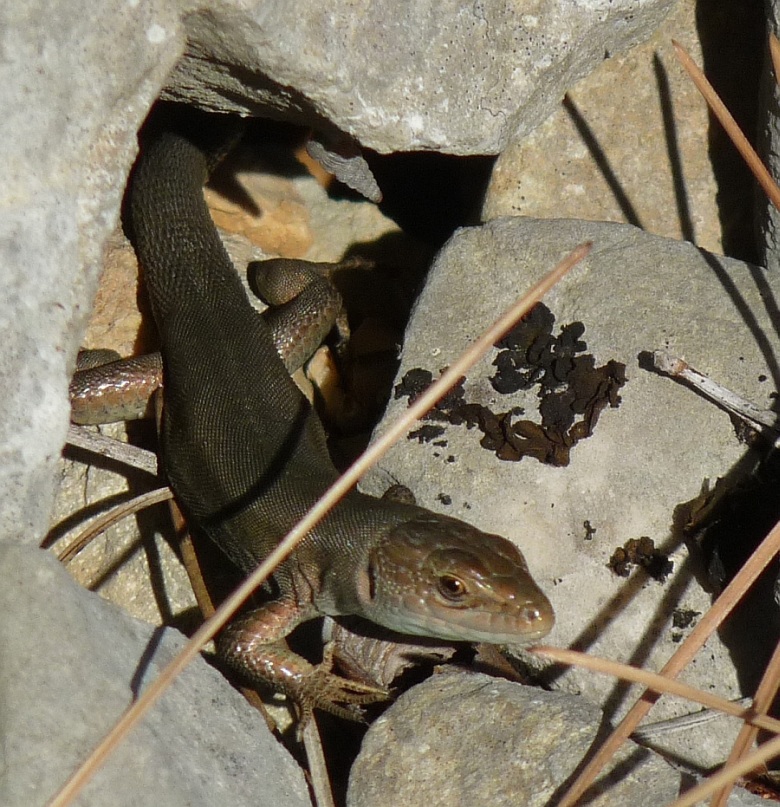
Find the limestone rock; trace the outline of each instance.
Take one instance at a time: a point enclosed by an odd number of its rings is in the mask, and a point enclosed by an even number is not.
[[[394,802],[414,807],[432,804],[489,804],[498,807],[522,804],[531,807],[543,807],[573,773],[597,736],[601,722],[600,710],[582,698],[530,688],[480,674],[468,675],[450,673],[436,676],[402,696],[370,729],[352,771],[348,801],[349,807],[364,807],[384,803],[381,794],[392,791]],[[666,763],[629,743],[617,758],[628,767],[600,781],[596,798],[588,803],[602,807],[630,804],[640,807],[657,807],[673,800],[680,791],[680,775]]]
[[[8,807],[31,807],[45,804],[140,692],[183,645],[183,636],[169,629],[162,632],[128,617],[124,612],[78,586],[49,554],[36,549],[11,546],[4,542],[0,544],[0,569],[2,573],[0,636],[3,646],[3,664],[0,670],[0,708],[3,714],[3,765],[0,777],[0,800]],[[96,807],[162,803],[168,807],[222,804],[300,806],[310,804],[302,771],[269,732],[262,717],[210,666],[199,658],[187,669],[87,787],[80,803]]]
[[[0,240],[5,290],[0,303],[4,348],[0,361],[3,419],[0,428],[0,534],[29,542],[39,541],[48,523],[56,461],[64,440],[68,416],[67,383],[91,307],[104,243],[116,223],[124,182],[135,153],[135,131],[177,56],[174,17],[163,9],[115,3],[94,4],[70,2],[7,3],[0,14],[0,27],[3,31],[3,58],[0,62],[2,161]]]
[[[598,0],[541,2],[520,7],[492,1],[466,7],[455,0],[430,4],[373,1],[358,12],[351,3],[336,0],[326,6],[277,2],[252,5],[223,2],[186,16],[189,47],[167,85],[166,96],[215,109],[270,113],[328,129],[330,124],[354,137],[363,145],[382,152],[419,149],[459,154],[496,154],[509,139],[530,131],[548,115],[565,90],[609,53],[617,52],[649,36],[671,5],[670,0],[622,0],[606,5]]]
[[[700,65],[702,47],[695,21],[695,0],[681,0],[648,41],[604,62],[589,75],[567,90],[567,100],[536,130],[506,147],[496,162],[483,211],[484,219],[516,215],[538,218],[575,218],[631,223],[655,234],[688,240],[707,249],[722,252],[721,227],[718,216],[718,186],[707,143],[708,110],[703,100],[675,57],[671,42],[676,39]]]
[[[544,300],[556,319],[555,329],[581,321],[588,352],[599,366],[611,360],[625,363],[627,380],[619,407],[604,409],[592,435],[572,447],[569,467],[553,467],[526,456],[519,462],[503,462],[481,446],[479,429],[445,424],[441,435],[427,443],[412,439],[395,447],[363,487],[376,494],[395,482],[407,485],[423,505],[455,516],[515,541],[525,554],[532,572],[549,596],[558,616],[550,641],[658,670],[688,630],[671,627],[675,610],[704,613],[712,600],[697,581],[699,559],[685,548],[676,507],[697,497],[704,481],[738,473],[752,461],[726,413],[683,386],[639,367],[639,353],[666,348],[761,407],[770,407],[777,371],[771,359],[780,347],[763,298],[778,292],[776,278],[764,270],[702,252],[688,244],[651,236],[627,225],[540,220],[500,219],[456,233],[437,258],[409,325],[399,378],[415,367],[439,373],[487,324],[580,241],[593,240],[593,253]],[[728,638],[729,648],[714,637],[686,675],[688,681],[731,698],[741,696],[740,682],[751,682],[770,650],[760,636],[773,635],[778,614],[770,598],[752,604],[753,616]],[[538,420],[537,388],[508,395],[498,393],[487,379],[494,374],[495,350],[474,370],[464,386],[467,399],[498,412],[523,407],[516,419]],[[670,578],[660,583],[641,572],[619,578],[608,565],[614,549],[648,535],[674,565]],[[554,679],[555,686],[586,693],[592,700],[608,704],[610,718],[625,711],[627,696],[608,679],[572,670]],[[678,750],[684,759],[690,751],[703,765],[722,754],[730,733],[724,730],[713,748],[710,733]],[[407,405],[398,399],[388,408],[385,423]],[[679,704],[660,708],[659,718],[685,709]]]
[[[439,674],[405,694],[371,726],[352,771],[347,800],[348,807],[364,807],[402,803],[410,807],[434,804],[473,804],[542,807],[554,802],[604,729],[603,716],[598,708],[583,698],[528,687],[484,675],[452,673]],[[596,807],[659,807],[675,800],[681,789],[694,783],[657,756],[628,741],[588,793],[587,803]],[[729,801],[730,806],[760,807],[762,799],[737,787]]]

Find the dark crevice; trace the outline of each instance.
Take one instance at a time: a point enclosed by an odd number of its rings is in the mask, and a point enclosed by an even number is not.
[[[747,138],[755,145],[761,68],[765,47],[766,27],[764,3],[757,0],[736,3],[731,0],[698,0],[696,7],[696,23],[702,46],[704,72],[734,117]],[[722,234],[724,255],[755,263],[759,259],[753,228],[755,181],[718,122],[711,115],[708,133],[708,147],[718,186],[717,198]]]

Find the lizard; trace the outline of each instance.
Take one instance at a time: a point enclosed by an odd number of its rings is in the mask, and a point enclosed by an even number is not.
[[[342,321],[342,297],[325,275],[342,264],[320,263],[296,259],[277,259],[249,262],[247,273],[250,287],[269,307],[262,315],[269,328],[272,341],[289,375],[301,368],[334,327],[338,330],[340,340],[345,341],[347,324]],[[115,350],[92,349],[79,351],[76,367],[69,386],[70,420],[76,425],[95,425],[149,418],[155,415],[154,395],[162,386],[162,357],[159,351],[122,359]]]
[[[254,568],[339,475],[328,454],[324,429],[310,404],[294,385],[272,341],[268,325],[251,306],[215,229],[201,191],[234,126],[228,116],[168,110],[147,122],[140,135],[140,152],[128,185],[124,221],[142,268],[153,314],[160,336],[164,378],[160,446],[166,477],[190,526],[208,535],[246,574]],[[372,497],[353,489],[274,572],[272,600],[233,621],[218,640],[219,655],[249,683],[272,684],[296,701],[306,716],[315,706],[354,720],[359,705],[387,696],[384,690],[350,681],[333,671],[327,657],[316,666],[289,650],[284,639],[299,623],[324,615],[355,615],[396,632],[460,642],[525,643],[546,636],[555,621],[551,604],[529,573],[523,554],[509,540],[412,504]]]

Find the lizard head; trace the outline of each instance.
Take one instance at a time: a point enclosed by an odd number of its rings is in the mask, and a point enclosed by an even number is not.
[[[465,523],[448,517],[426,513],[398,524],[371,550],[358,587],[358,595],[364,616],[395,631],[455,641],[520,644],[540,639],[550,631],[554,623],[554,613],[549,601],[530,575],[524,557],[514,545],[500,536],[484,533]]]

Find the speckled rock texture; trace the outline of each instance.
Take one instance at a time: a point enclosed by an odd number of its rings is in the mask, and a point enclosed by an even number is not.
[[[483,210],[484,220],[513,215],[541,218],[574,218],[631,223],[651,233],[691,241],[714,252],[723,252],[718,205],[718,187],[708,146],[708,115],[707,106],[675,57],[672,40],[678,41],[699,65],[703,63],[695,0],[680,0],[649,41],[610,59],[567,90],[566,100],[533,132],[508,144],[496,162]]]
[[[467,6],[454,0],[442,2],[374,2],[362,5],[338,0],[325,4],[260,3],[247,5],[222,2],[188,16],[185,22],[189,45],[170,81],[165,95],[211,108],[270,112],[314,124],[328,121],[366,146],[380,151],[434,149],[457,154],[497,153],[509,139],[528,132],[548,115],[566,89],[605,57],[646,38],[671,6],[670,0],[600,0],[537,2],[518,6],[489,1]]]
[[[436,676],[402,696],[369,730],[351,774],[347,807],[368,807],[388,803],[419,807],[438,804],[543,807],[555,803],[586,754],[606,731],[601,711],[584,698],[536,689],[479,674],[448,673]],[[592,807],[661,807],[674,801],[680,791],[695,783],[655,755],[629,741],[584,797]],[[730,807],[761,807],[761,798],[737,787],[729,801]]]
[[[412,807],[435,804],[473,804],[544,807],[574,771],[600,731],[601,711],[584,699],[558,693],[546,692],[486,676],[449,673],[433,677],[399,699],[371,728],[352,771],[348,807],[368,807],[382,802],[385,793],[392,792],[395,802]],[[606,775],[593,790],[607,790],[588,804],[600,807],[631,804],[640,807],[656,807],[673,800],[680,790],[680,774],[659,758],[628,743],[617,760],[617,774]]]

